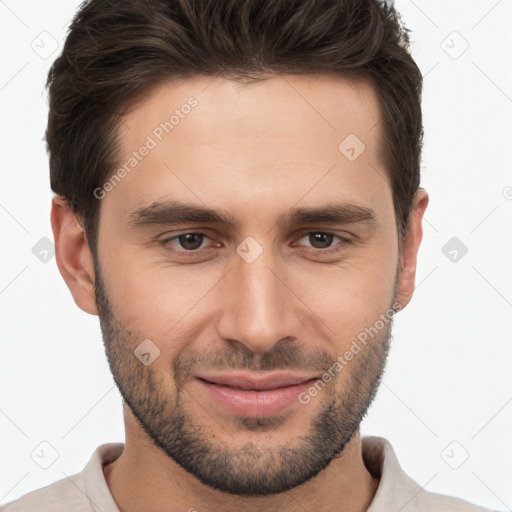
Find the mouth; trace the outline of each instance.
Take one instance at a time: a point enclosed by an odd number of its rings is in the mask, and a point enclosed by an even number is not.
[[[298,403],[298,396],[314,383],[319,377],[308,375],[272,374],[258,378],[247,374],[231,374],[229,375],[201,375],[196,377],[197,382],[213,401],[214,405],[232,414],[247,417],[269,417],[280,413]]]

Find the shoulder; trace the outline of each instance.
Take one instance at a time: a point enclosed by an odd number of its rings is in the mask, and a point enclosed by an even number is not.
[[[0,507],[1,512],[67,512],[71,510],[74,512],[90,512],[91,509],[90,504],[82,490],[83,486],[82,474],[78,473],[69,477],[57,481],[47,486],[37,489],[26,494],[18,499]]]
[[[100,510],[104,512],[118,512],[117,508],[109,489],[103,473],[103,465],[111,462],[120,456],[125,446],[121,443],[106,443],[98,447],[82,471],[59,480],[49,485],[32,491],[15,500],[0,506],[0,512],[91,512],[91,510]]]
[[[385,438],[374,436],[367,436],[362,438],[362,454],[364,462],[369,472],[374,476],[379,478],[379,485],[373,501],[367,512],[379,512],[391,510],[399,510],[403,512],[439,512],[443,511],[458,512],[494,512],[489,509],[475,505],[463,499],[428,491],[405,473],[399,463],[391,443]]]
[[[404,508],[404,512],[413,511],[440,511],[444,510],[452,512],[497,512],[471,503],[463,499],[422,490],[414,501],[414,505],[409,508]]]

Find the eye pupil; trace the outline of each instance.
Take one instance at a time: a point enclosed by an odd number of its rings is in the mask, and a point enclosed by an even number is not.
[[[326,233],[311,233],[310,236],[310,241],[315,248],[324,248],[330,246],[334,235]],[[314,245],[318,242],[320,243],[320,247]]]
[[[178,239],[183,248],[191,250],[198,249],[202,244],[204,235],[197,233],[189,233],[178,236]]]

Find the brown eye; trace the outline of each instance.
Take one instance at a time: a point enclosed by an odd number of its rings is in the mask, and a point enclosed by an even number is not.
[[[188,232],[170,237],[165,239],[161,242],[165,249],[174,252],[198,252],[202,247],[204,240],[209,238],[204,233]]]
[[[204,235],[197,233],[186,233],[188,234],[179,235],[177,238],[182,248],[189,250],[196,250],[200,248],[204,239]]]
[[[308,240],[314,248],[322,249],[330,247],[331,244],[335,235],[328,233],[316,232],[318,233],[310,233],[308,236]]]
[[[351,243],[350,239],[342,237],[333,233],[325,232],[310,232],[303,235],[299,240],[306,239],[310,247],[314,249],[318,249],[318,252],[326,252],[337,251],[343,249],[347,245]],[[333,245],[333,243],[337,238],[340,242],[336,243],[338,244]]]

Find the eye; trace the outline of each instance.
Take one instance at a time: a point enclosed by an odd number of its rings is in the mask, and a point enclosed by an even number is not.
[[[333,233],[317,231],[318,232],[310,232],[303,235],[299,240],[299,241],[304,239],[312,245],[309,246],[314,249],[318,249],[318,252],[329,252],[337,251],[343,249],[347,245],[351,244],[353,242],[350,239],[337,235]],[[335,239],[342,241],[334,246],[332,244]]]
[[[208,236],[202,233],[190,232],[181,234],[170,237],[160,241],[166,250],[178,252],[196,252],[200,249],[202,245],[204,240],[210,238]],[[175,241],[175,240],[178,245],[172,243]]]
[[[206,234],[199,232],[187,232],[166,238],[160,241],[165,250],[180,254],[188,254],[193,255],[208,247],[203,245],[206,239],[212,240]],[[352,243],[352,240],[329,232],[315,231],[306,233],[299,238],[298,241],[305,240],[311,245],[309,245],[316,253],[327,254],[339,251]],[[337,244],[333,245],[336,239],[340,241]],[[298,245],[297,242],[293,242],[293,246]]]

